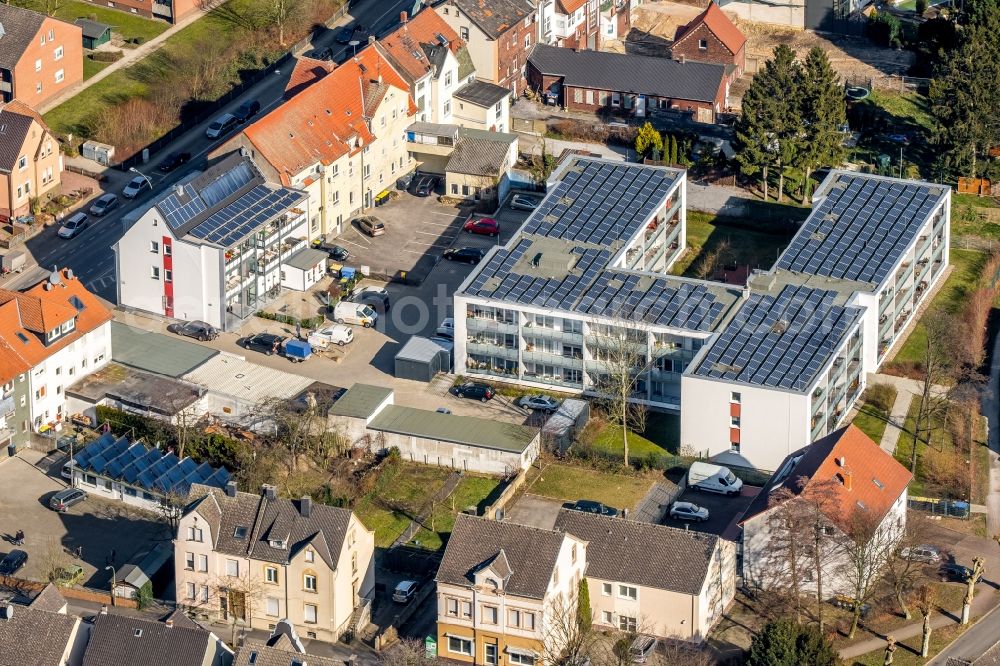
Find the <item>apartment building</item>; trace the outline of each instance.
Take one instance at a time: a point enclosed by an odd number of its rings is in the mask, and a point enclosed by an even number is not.
[[[356,608],[371,601],[374,593],[374,533],[366,528],[350,510],[313,503],[309,496],[298,500],[279,499],[275,487],[265,485],[259,495],[237,491],[234,482],[222,490],[193,485],[190,504],[180,521],[174,542],[177,604],[198,615],[225,622],[242,621],[251,629],[273,630],[279,621],[287,620],[301,637],[336,642],[352,625]]]
[[[14,217],[28,213],[32,199],[37,198],[44,200],[59,192],[63,165],[61,155],[56,140],[40,115],[25,104],[16,100],[0,106],[0,216]]]
[[[565,532],[534,528],[459,514],[435,579],[437,586],[437,626],[438,656],[459,662],[496,665],[501,663],[530,666],[547,661],[561,650],[558,636],[566,634],[558,623],[574,622],[579,583],[584,577],[587,558],[587,543]]]
[[[79,26],[38,12],[3,3],[0,8],[0,98],[4,103],[17,99],[35,109],[83,81],[83,60],[82,31]]]
[[[110,311],[68,270],[54,271],[47,279],[20,291],[0,289],[0,379],[3,383],[0,405],[0,443],[27,444],[33,434],[59,431],[67,419],[65,387],[105,366],[111,359]]]
[[[372,206],[377,195],[394,186],[396,178],[412,170],[414,165],[407,151],[405,131],[418,112],[408,83],[375,45],[370,45],[342,65],[328,72],[307,59],[292,77],[294,81],[312,81],[284,103],[246,128],[212,154],[218,156],[240,150],[252,158],[268,181],[304,191],[308,199],[308,235],[312,238],[321,234],[331,237],[343,232],[354,215]]]
[[[132,14],[136,14],[148,18],[156,18],[165,20],[171,23],[177,23],[178,20],[203,6],[196,0],[105,0],[101,1],[95,0],[85,0],[88,2],[103,7],[108,7]]]
[[[251,159],[236,151],[203,172],[193,172],[152,204],[114,246],[118,279],[118,302],[122,305],[167,317],[204,321],[222,330],[234,330],[284,289],[306,290],[325,275],[325,255],[310,247],[309,203],[306,191],[269,184]]]
[[[596,0],[543,0],[539,5],[539,21],[543,23],[541,43],[574,49],[585,49],[596,50],[600,48],[601,33],[600,29],[601,23],[600,2]]]

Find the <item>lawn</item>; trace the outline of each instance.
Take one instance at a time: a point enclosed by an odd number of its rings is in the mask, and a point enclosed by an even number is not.
[[[406,528],[435,493],[441,488],[452,471],[446,468],[410,463],[399,463],[395,473],[385,472],[391,475],[375,490],[359,501],[355,508],[356,514],[368,528],[375,530],[375,539],[377,547],[388,547]]]
[[[610,506],[633,508],[645,495],[654,482],[663,477],[652,473],[621,474],[581,467],[555,463],[547,465],[540,471],[534,467],[530,470],[526,488],[527,492],[565,501],[574,501],[578,499],[587,499],[601,502]]]
[[[113,31],[126,40],[137,38],[146,41],[160,34],[170,27],[169,23],[161,20],[150,19],[124,12],[77,0],[64,0],[59,3],[54,15],[55,17],[71,23],[80,18],[89,18],[111,26]],[[44,14],[47,8],[45,3],[38,0],[15,0],[12,4],[37,11]]]
[[[599,452],[615,456],[623,457],[624,448],[621,428],[617,425],[604,423],[592,442],[592,448]],[[659,456],[669,453],[666,449],[649,440],[643,435],[630,431],[628,437],[630,457],[639,458],[651,455]]]
[[[727,265],[750,266],[754,268],[770,268],[775,262],[780,251],[786,247],[791,237],[791,233],[774,233],[752,230],[731,224],[708,213],[689,211],[687,215],[687,238],[688,250],[672,268],[671,273],[688,277],[710,277],[703,274],[701,258],[710,253],[719,252],[715,266]]]
[[[85,81],[90,78],[107,67],[110,63],[96,61],[84,56],[83,63],[83,77]]]
[[[958,194],[953,192],[951,208],[951,229],[954,237],[970,236],[988,239],[1000,239],[1000,202],[996,199],[989,197],[980,197],[969,194]],[[962,241],[952,241],[958,244]]]
[[[440,549],[446,541],[447,537],[452,531],[457,513],[464,511],[467,507],[475,507],[478,515],[482,515],[487,506],[494,502],[501,489],[501,482],[498,478],[465,475],[459,483],[455,490],[444,503],[435,507],[430,519],[414,537],[420,546],[434,550]]]
[[[880,442],[886,428],[888,415],[881,409],[875,405],[865,404],[861,408],[852,423],[867,435],[877,444]]]
[[[922,634],[917,634],[916,636],[898,641],[896,650],[893,655],[892,666],[921,666],[929,661],[920,656],[920,650],[922,643]],[[952,624],[943,628],[934,630],[931,635],[929,655],[933,656],[938,653],[970,627],[957,624]],[[885,657],[884,647],[864,655],[842,662],[850,666],[883,666]]]
[[[914,165],[923,170],[933,161],[936,156],[929,142],[924,139],[934,126],[928,99],[920,94],[873,91],[867,99],[854,105],[849,113],[851,128],[862,132],[862,139],[857,148],[851,151],[850,161],[861,161],[868,164],[874,164],[878,156],[883,154],[889,156],[892,175],[898,175],[901,155],[905,166]],[[894,141],[888,137],[894,134],[906,135],[906,142]]]

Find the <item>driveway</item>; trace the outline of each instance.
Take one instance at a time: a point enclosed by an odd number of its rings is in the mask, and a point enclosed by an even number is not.
[[[7,554],[13,547],[9,540],[19,529],[25,531],[25,544],[20,548],[29,553],[29,562],[17,575],[39,581],[51,561],[82,565],[85,573],[84,586],[107,589],[112,573],[103,568],[112,563],[111,554],[115,554],[114,565],[119,568],[137,552],[156,540],[168,540],[172,537],[166,524],[158,521],[152,516],[119,503],[91,497],[60,514],[47,507],[52,495],[67,486],[62,482],[50,477],[19,455],[0,464],[0,488],[17,490],[4,493],[0,509],[0,552]],[[67,554],[82,547],[82,560]],[[29,451],[22,455],[38,456],[37,452]]]
[[[538,528],[550,530],[554,527],[558,512],[564,506],[563,502],[533,494],[525,493],[511,506],[506,511],[505,521]]]
[[[682,528],[718,535],[734,541],[738,538],[739,529],[737,522],[761,488],[744,485],[740,497],[730,497],[719,494],[687,489],[679,496],[677,501],[691,502],[708,509],[710,515],[709,520],[699,523],[685,523],[685,521],[669,518],[669,512],[662,523],[668,526]]]

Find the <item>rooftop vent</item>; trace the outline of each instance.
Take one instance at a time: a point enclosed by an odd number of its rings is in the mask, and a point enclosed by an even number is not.
[[[738,374],[743,370],[742,366],[739,366],[722,363],[714,363],[713,369],[719,372],[724,373],[733,373]]]
[[[135,628],[134,630],[133,628],[133,633],[134,637],[141,637],[143,632],[143,630],[139,628]]]
[[[846,465],[846,458],[842,456],[835,459],[836,464],[840,467],[845,467]]]
[[[824,233],[816,231],[809,235],[811,240],[822,241],[825,239],[826,235]]]
[[[771,332],[777,334],[782,334],[787,330],[788,326],[788,322],[784,320],[778,320],[773,324],[771,328]]]
[[[0,619],[12,619],[14,614],[14,608],[12,604],[6,604],[0,607]],[[2,30],[2,24],[0,24],[0,30]]]

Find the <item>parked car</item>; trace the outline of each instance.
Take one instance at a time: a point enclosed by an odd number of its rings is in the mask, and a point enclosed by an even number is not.
[[[66,488],[53,495],[49,504],[52,509],[56,511],[63,512],[72,506],[87,499],[87,492],[79,488]]]
[[[267,333],[258,333],[244,339],[241,344],[243,348],[263,353],[267,355],[272,355],[281,352],[286,338],[278,335]]]
[[[925,563],[935,563],[941,561],[941,552],[936,546],[924,544],[913,547],[904,547],[900,553],[902,557],[913,561]]]
[[[442,320],[441,324],[436,328],[436,335],[450,340],[454,338],[454,318],[449,317]]]
[[[451,410],[447,408],[443,407],[440,407],[436,409],[436,413],[445,414],[445,415],[452,414]]]
[[[942,581],[951,581],[964,583],[967,582],[974,572],[971,568],[955,563],[950,562],[942,564],[939,570],[939,574]]]
[[[485,251],[479,248],[464,247],[462,248],[450,248],[444,252],[443,257],[448,260],[466,263],[473,265],[480,263],[485,256]]]
[[[97,198],[91,206],[89,212],[93,215],[100,217],[105,215],[119,205],[119,200],[116,194],[110,193],[106,193]]]
[[[499,235],[499,223],[496,219],[488,217],[469,219],[463,226],[463,230],[470,234],[487,235],[492,237]]]
[[[69,564],[62,567],[55,573],[54,582],[58,585],[64,587],[72,587],[82,582],[85,572],[81,566],[73,564]]]
[[[333,316],[334,320],[339,324],[350,323],[350,324],[361,325],[367,328],[374,326],[377,322],[378,314],[371,306],[366,304],[347,301],[341,301],[335,305]]]
[[[260,102],[256,99],[249,99],[240,104],[240,105],[233,113],[233,114],[239,123],[245,123],[260,111],[261,107]]]
[[[22,550],[14,549],[7,554],[0,562],[0,575],[5,576],[11,576],[24,566],[28,560],[28,553]]]
[[[238,121],[234,115],[226,113],[219,116],[212,121],[206,130],[206,137],[213,140],[222,136],[237,125]]]
[[[438,182],[438,178],[431,176],[423,176],[419,178],[413,193],[418,196],[424,197],[432,195],[434,192]]]
[[[577,511],[586,512],[609,517],[616,517],[620,514],[616,508],[608,506],[596,501],[588,500],[577,500],[570,508]]]
[[[514,194],[511,199],[509,205],[512,209],[528,211],[532,211],[536,209],[540,203],[540,199],[531,195],[523,194]]]
[[[358,216],[354,221],[362,232],[372,237],[383,235],[386,230],[384,223],[378,218],[374,216]]]
[[[317,348],[322,349],[331,345],[343,346],[353,341],[354,337],[353,329],[345,325],[339,324],[334,324],[313,332],[309,335],[308,340],[310,344]]]
[[[674,502],[669,512],[669,516],[673,519],[703,522],[709,520],[709,511],[705,508],[689,502]]]
[[[216,339],[220,332],[213,326],[203,321],[195,320],[195,321],[176,323],[168,325],[167,330],[178,335],[189,337],[202,341],[208,341]]]
[[[137,175],[130,180],[123,189],[122,194],[126,199],[135,199],[143,190],[152,189],[149,181],[146,177]]]
[[[377,287],[365,287],[353,293],[351,300],[356,303],[362,303],[383,308],[383,311],[387,311],[390,306],[390,295],[386,289]]]
[[[474,382],[468,382],[452,387],[449,392],[458,397],[463,398],[479,399],[483,403],[493,398],[495,394],[494,389],[488,385]]]
[[[545,395],[539,394],[535,395],[526,395],[518,398],[515,404],[519,407],[536,411],[542,411],[550,414],[556,411],[560,405],[560,401]]]
[[[410,602],[414,596],[418,588],[418,582],[411,580],[405,580],[398,583],[395,588],[392,597],[394,602],[406,604]]]
[[[175,151],[177,152],[170,153],[160,164],[158,168],[160,172],[168,173],[185,164],[191,160],[191,153],[183,151]]]
[[[330,258],[335,261],[342,262],[347,260],[351,257],[349,251],[341,246],[333,244],[335,245],[325,245],[321,247],[322,250],[327,252]]]
[[[346,26],[337,33],[336,40],[338,44],[349,44],[352,40],[356,39],[356,34],[363,31],[365,29],[359,24],[352,26]]]
[[[89,218],[84,212],[76,212],[64,221],[57,234],[61,238],[68,239],[72,239],[89,226]]]
[[[334,54],[333,49],[329,47],[314,49],[306,52],[303,57],[319,60],[334,60]]]
[[[657,641],[654,637],[646,635],[638,635],[632,642],[629,648],[629,655],[633,663],[644,663],[651,658],[657,645]]]
[[[731,496],[740,495],[743,484],[742,480],[735,476],[732,471],[725,467],[699,461],[694,461],[688,471],[688,486],[701,491],[714,492]]]
[[[416,175],[416,172],[411,172],[400,177],[396,181],[396,186],[397,190],[402,191],[407,191],[412,184]]]
[[[64,464],[59,475],[63,478],[67,480],[72,480],[72,474],[74,463],[73,459]]]

